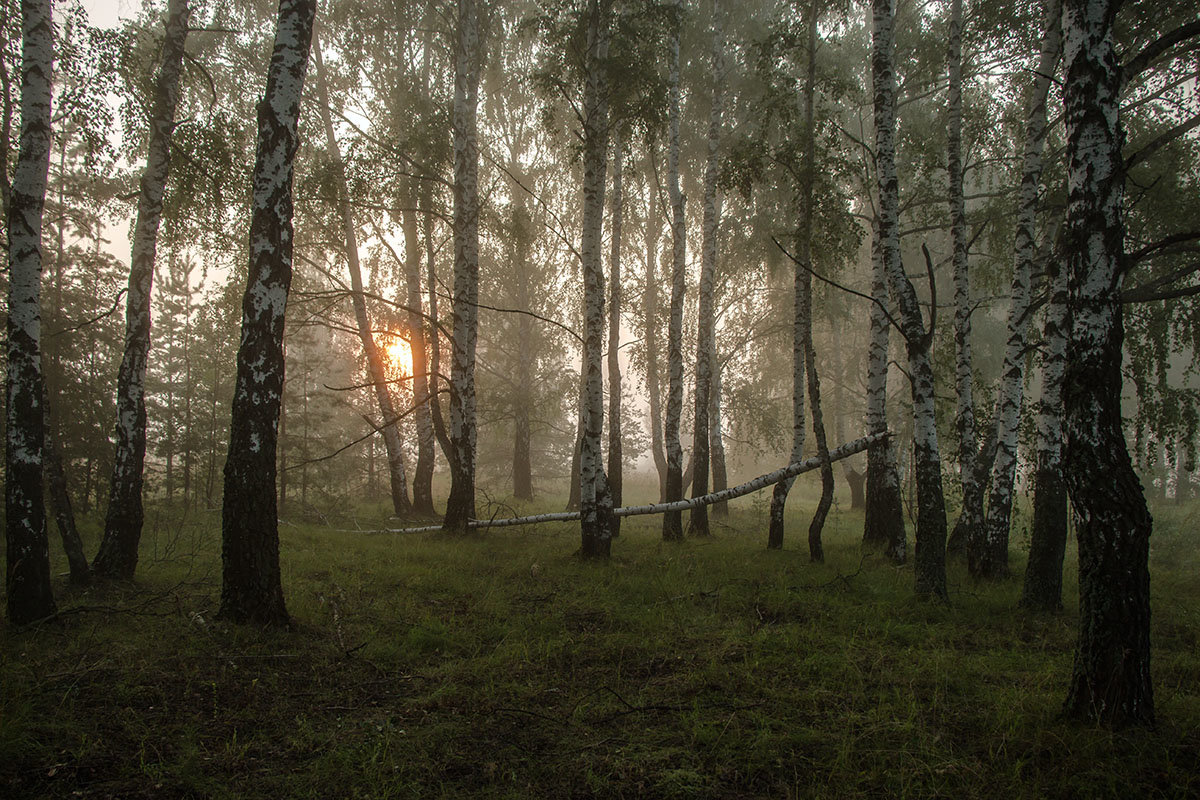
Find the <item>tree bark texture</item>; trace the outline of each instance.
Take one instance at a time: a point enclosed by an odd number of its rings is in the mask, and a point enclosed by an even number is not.
[[[602,254],[602,231],[607,164],[608,130],[607,80],[605,64],[608,54],[610,0],[592,0],[588,6],[588,41],[583,108],[583,212],[581,248],[584,284],[584,426],[580,459],[581,553],[586,558],[607,558],[610,554],[613,522],[611,500],[601,488],[605,484],[602,455],[604,413],[603,360],[605,321],[605,285]]]
[[[69,566],[70,583],[75,586],[85,586],[91,582],[91,571],[76,524],[71,502],[67,487],[61,455],[51,417],[49,399],[43,396],[43,407],[46,413],[44,435],[45,480],[48,494]]]
[[[50,584],[48,543],[42,485],[44,437],[43,388],[40,353],[40,290],[42,266],[41,234],[50,154],[53,45],[53,24],[49,0],[22,0],[21,124],[18,156],[14,171],[8,205],[9,276],[7,329],[6,412],[6,598],[9,623],[19,626],[55,614],[56,608]]]
[[[667,467],[663,437],[663,424],[659,367],[658,331],[659,327],[659,290],[657,272],[658,244],[660,225],[658,217],[657,187],[647,185],[647,210],[644,237],[646,257],[645,268],[645,288],[643,300],[644,322],[644,345],[646,353],[646,382],[650,419],[651,451],[659,481],[659,499],[664,501]],[[650,171],[654,171],[654,149],[650,144],[647,155]]]
[[[715,0],[713,12],[713,34],[710,73],[712,84],[710,112],[707,136],[707,157],[704,174],[700,273],[698,293],[697,346],[695,381],[693,441],[693,457],[695,465],[692,483],[692,496],[707,495],[710,469],[709,414],[715,356],[715,277],[718,252],[717,239],[721,210],[721,199],[717,183],[720,172],[720,143],[723,105],[724,61],[723,20],[720,0]],[[688,530],[691,535],[704,536],[710,535],[707,506],[699,506],[690,513]]]
[[[611,216],[607,365],[610,384],[608,409],[609,413],[607,468],[607,475],[613,506],[621,506],[623,491],[623,460],[621,403],[622,397],[622,378],[619,361],[622,294],[621,287],[621,248],[623,204],[623,151],[620,135],[613,133],[613,166]],[[620,520],[614,517],[612,525],[613,537],[620,534]]]
[[[389,472],[389,484],[394,514],[401,516],[411,512],[403,454],[403,447],[398,426],[398,418],[382,356],[375,340],[365,299],[357,238],[357,225],[350,201],[349,188],[344,165],[332,120],[328,82],[318,37],[314,34],[313,57],[316,75],[317,103],[324,131],[327,151],[332,160],[342,226],[343,244],[351,286],[351,299],[357,330],[367,364],[367,369],[381,417],[379,428],[384,440]],[[410,345],[410,351],[415,353],[415,348]]]
[[[682,451],[679,437],[683,402],[683,375],[682,338],[686,267],[686,233],[683,195],[680,188],[679,160],[680,156],[680,32],[678,24],[672,36],[670,47],[668,103],[668,194],[671,207],[672,255],[672,270],[668,333],[668,392],[664,425],[664,434],[667,466],[664,496],[664,502],[678,501],[683,496]],[[678,512],[669,512],[663,515],[663,540],[678,541],[683,538],[682,517]]]
[[[514,428],[512,470],[513,490],[514,498],[533,500],[530,411],[533,401],[532,393],[533,379],[533,320],[524,314],[517,317],[518,362],[513,406]],[[529,251],[532,238],[531,221],[526,206],[526,193],[517,186],[513,194],[513,236],[514,280],[517,308],[530,308],[532,303],[529,267]],[[514,158],[509,167],[510,173],[520,169],[519,162]]]
[[[416,211],[403,211],[402,222],[405,244],[405,259],[404,263],[410,348],[412,355],[413,416],[417,435],[417,457],[412,480],[412,510],[419,514],[432,515],[436,513],[433,502],[432,481],[435,465],[435,437],[430,399],[429,359],[427,353],[426,321],[423,310],[421,268],[421,254]]]
[[[454,182],[454,283],[452,309],[451,376],[449,425],[451,485],[444,522],[446,531],[465,531],[467,521],[475,517],[476,400],[474,376],[478,329],[479,217],[477,119],[480,51],[480,38],[476,0],[457,0],[458,22],[453,120]]]
[[[951,539],[951,543],[969,540],[982,529],[984,489],[977,477],[975,465],[978,455],[973,386],[971,343],[971,301],[967,229],[963,183],[962,142],[962,33],[963,17],[962,0],[953,0],[949,22],[947,63],[948,79],[947,118],[947,149],[948,197],[955,297],[954,337],[955,345],[956,424],[958,439],[958,464],[962,498],[962,507]]]
[[[1068,336],[1068,271],[1052,259],[1054,273],[1043,329],[1042,368],[1042,393],[1038,408],[1036,445],[1037,461],[1034,479],[1033,515],[1029,555],[1024,579],[1021,606],[1051,613],[1062,609],[1062,573],[1068,534],[1067,524],[1068,500],[1063,474],[1062,453],[1063,437],[1062,398]]]
[[[1119,115],[1120,70],[1113,43],[1112,27],[1119,3],[1112,0],[1065,0],[1063,18],[1068,207],[1065,234],[1066,259],[1070,273],[1070,306],[1073,317],[1064,387],[1066,484],[1075,513],[1079,556],[1080,623],[1072,677],[1065,706],[1067,715],[1113,726],[1154,723],[1154,708],[1150,669],[1150,582],[1148,554],[1152,521],[1123,436],[1120,405],[1123,326],[1120,287],[1124,245],[1122,131]]]
[[[151,311],[150,306],[158,234],[170,164],[171,146],[189,18],[188,0],[170,0],[160,65],[154,81],[147,163],[140,180],[137,217],[134,230],[126,307],[126,326],[124,352],[117,382],[116,446],[103,539],[92,567],[97,576],[129,580],[134,576],[143,521],[143,473],[146,444],[145,376],[150,346]]]
[[[289,625],[280,577],[276,485],[277,428],[285,371],[283,336],[286,306],[292,277],[294,156],[298,147],[298,118],[316,11],[316,0],[281,0],[274,46],[263,99],[258,103],[258,131],[253,184],[249,275],[242,306],[242,332],[238,355],[228,454],[224,474],[221,619],[265,625]]]
[[[728,480],[725,451],[723,441],[722,406],[721,402],[722,386],[722,363],[714,351],[714,367],[712,381],[712,390],[710,406],[710,456],[712,476],[712,488],[715,493],[728,488]],[[712,511],[713,517],[728,518],[728,501],[721,501],[713,505]]]
[[[1036,226],[1043,153],[1047,128],[1047,95],[1060,52],[1061,0],[1050,0],[1046,6],[1042,45],[1029,103],[1025,135],[1025,147],[1015,240],[1014,265],[1007,341],[997,404],[996,454],[993,463],[986,519],[981,535],[971,542],[968,562],[971,573],[977,577],[992,579],[1006,577],[1009,571],[1008,549],[1017,459],[1019,425],[1023,402],[1031,287],[1036,244]]]
[[[915,291],[905,272],[900,255],[898,215],[898,181],[895,163],[895,78],[893,64],[894,11],[890,0],[873,0],[874,18],[873,55],[874,111],[876,135],[876,166],[879,202],[879,229],[882,259],[906,343],[913,401],[915,474],[917,489],[917,522],[915,559],[916,591],[918,595],[943,599],[947,597],[945,565],[946,521],[934,402],[934,378],[930,356],[932,335],[926,331]]]

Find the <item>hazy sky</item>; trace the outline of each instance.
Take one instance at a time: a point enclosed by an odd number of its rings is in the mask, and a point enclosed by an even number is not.
[[[104,27],[114,27],[118,22],[119,18],[131,15],[135,13],[138,5],[137,0],[82,0],[83,5],[88,14],[89,21],[94,25]]]

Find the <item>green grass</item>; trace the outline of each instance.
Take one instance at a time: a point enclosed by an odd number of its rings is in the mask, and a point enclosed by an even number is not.
[[[1068,569],[1068,611],[1048,619],[1014,611],[1021,579],[981,586],[953,566],[949,607],[913,600],[911,571],[862,554],[857,544],[861,515],[835,512],[826,533],[828,564],[810,565],[802,544],[807,516],[789,518],[788,551],[766,552],[763,514],[738,510],[710,539],[661,544],[657,517],[626,520],[609,565],[579,562],[577,526],[551,525],[458,538],[332,531],[322,526],[286,525],[281,529],[285,591],[296,630],[263,632],[213,622],[220,592],[217,516],[150,514],[137,585],[74,591],[59,585],[61,621],[3,635],[0,651],[0,797],[96,798],[785,797],[1200,797],[1200,561],[1194,508],[1168,508],[1158,513],[1152,558],[1158,729],[1115,732],[1067,723],[1057,717],[1070,668],[1075,626],[1073,567]],[[1024,554],[1014,551],[1014,573],[1021,574]]]

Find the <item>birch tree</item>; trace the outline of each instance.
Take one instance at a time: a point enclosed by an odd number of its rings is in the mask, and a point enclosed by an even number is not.
[[[879,208],[879,233],[881,256],[905,341],[909,366],[914,422],[914,448],[917,494],[917,521],[915,565],[917,595],[943,599],[947,597],[945,566],[946,521],[934,402],[934,378],[930,356],[936,296],[932,297],[930,325],[926,327],[914,289],[906,273],[900,257],[898,214],[898,181],[895,163],[895,79],[893,63],[894,10],[891,0],[873,0],[873,54],[872,61],[876,142],[876,173]],[[925,252],[932,290],[932,266]]]
[[[451,485],[444,522],[445,531],[466,531],[466,523],[475,516],[476,403],[474,374],[478,329],[479,236],[477,113],[480,66],[480,32],[476,0],[457,0],[458,13],[453,124],[454,184],[453,189],[454,283],[452,309],[451,376],[449,425]]]
[[[134,576],[143,521],[143,474],[146,445],[145,377],[150,345],[150,304],[158,235],[171,157],[171,145],[189,17],[188,0],[171,0],[167,8],[166,31],[159,68],[155,77],[150,115],[150,138],[147,163],[140,180],[137,217],[134,230],[126,307],[125,347],[117,384],[116,446],[104,535],[92,568],[98,576],[129,580]]]
[[[603,470],[601,447],[604,414],[603,397],[603,336],[605,328],[604,303],[605,286],[601,243],[608,147],[608,111],[606,62],[608,55],[611,0],[589,0],[587,11],[587,43],[583,105],[583,221],[580,252],[583,264],[584,290],[584,426],[580,462],[582,555],[586,558],[608,558],[613,530],[612,504]]]
[[[710,66],[711,100],[707,138],[707,158],[704,171],[701,246],[701,263],[698,297],[697,347],[694,407],[693,461],[695,465],[691,493],[696,497],[707,494],[710,469],[709,414],[715,363],[715,277],[718,247],[717,238],[721,212],[721,197],[717,185],[720,169],[720,147],[725,76],[724,53],[724,20],[721,0],[714,0],[712,44]],[[701,536],[710,535],[707,506],[698,506],[690,513],[689,534]],[[793,462],[799,454],[793,453]]]
[[[286,306],[292,277],[293,215],[292,188],[301,98],[316,13],[316,0],[280,0],[275,40],[263,99],[258,103],[258,123],[250,231],[250,270],[242,306],[242,334],[238,355],[222,514],[222,589],[219,616],[230,621],[272,625],[289,625],[280,578],[278,525],[276,503],[276,457],[277,429],[284,378],[283,330]]]
[[[613,506],[621,506],[623,491],[623,455],[621,402],[622,398],[622,377],[620,369],[620,335],[622,296],[621,255],[624,203],[623,170],[624,166],[622,137],[615,131],[612,137],[613,169],[610,225],[609,289],[607,365],[609,378],[607,478]],[[620,519],[613,517],[613,536],[620,535]]]
[[[656,155],[653,139],[647,145],[647,174],[653,174],[655,181],[654,186],[647,180],[646,192],[647,200],[644,234],[645,268],[644,275],[645,288],[643,298],[643,345],[645,353],[649,422],[651,437],[651,453],[659,481],[659,500],[665,500],[667,465],[665,453],[660,378],[658,337],[660,316],[659,311],[659,282],[657,273],[658,243],[661,227],[659,216],[659,188],[657,184]]]
[[[1123,199],[1125,165],[1122,154],[1123,128],[1118,110],[1122,75],[1113,44],[1113,23],[1120,4],[1114,0],[1065,0],[1063,6],[1064,100],[1067,141],[1067,212],[1064,242],[1072,320],[1064,389],[1065,423],[1065,479],[1075,513],[1079,556],[1080,628],[1065,711],[1070,716],[1117,726],[1154,723],[1154,706],[1150,670],[1150,592],[1148,564],[1151,518],[1127,449],[1121,425],[1121,369],[1123,332],[1120,288],[1124,250]]]
[[[963,540],[981,529],[983,516],[983,487],[977,475],[976,462],[979,456],[976,432],[971,345],[972,314],[966,216],[963,183],[962,142],[962,33],[963,17],[962,0],[952,0],[948,34],[947,156],[948,194],[954,287],[954,316],[956,416],[958,440],[958,465],[962,490],[962,508],[951,542]]]
[[[1041,48],[1029,101],[1025,131],[1025,143],[1014,250],[1014,265],[1005,354],[997,403],[996,451],[992,469],[986,519],[980,534],[969,540],[969,569],[977,577],[996,579],[1008,575],[1008,547],[1016,468],[1019,426],[1023,401],[1031,286],[1036,245],[1036,227],[1043,154],[1047,131],[1047,96],[1060,51],[1061,0],[1049,0],[1045,7]]]
[[[679,162],[680,154],[680,39],[682,19],[676,18],[669,46],[668,111],[668,191],[671,213],[672,255],[671,288],[668,328],[668,392],[664,423],[664,435],[667,467],[663,502],[679,501],[683,495],[682,450],[679,438],[683,399],[682,335],[686,269],[686,235],[683,194],[680,188]],[[683,538],[681,513],[671,511],[663,515],[663,540],[677,541]],[[682,14],[682,4],[678,8]]]
[[[369,378],[381,418],[379,428],[383,438],[387,457],[393,512],[399,517],[413,511],[409,498],[398,419],[381,353],[375,340],[366,303],[358,247],[357,221],[350,200],[345,168],[332,119],[327,72],[324,65],[318,35],[313,35],[313,58],[315,70],[318,111],[320,115],[328,154],[332,164],[336,195],[341,219],[342,244],[351,283],[351,299],[358,335],[363,348]],[[409,349],[415,354],[415,346]]]
[[[1066,367],[1068,324],[1068,271],[1052,260],[1051,294],[1043,326],[1041,361],[1042,392],[1037,411],[1036,464],[1034,478],[1033,515],[1030,538],[1030,549],[1020,602],[1023,607],[1050,612],[1062,609],[1062,572],[1068,535],[1067,525],[1068,501],[1063,475],[1062,453],[1063,437],[1062,404],[1063,382]]]
[[[7,331],[5,488],[6,492],[6,597],[9,622],[19,626],[55,614],[56,608],[50,583],[48,539],[43,498],[43,378],[40,362],[40,297],[42,262],[41,236],[51,141],[51,106],[53,47],[53,23],[49,0],[21,0],[22,47],[19,152],[9,192],[8,211],[9,273]]]

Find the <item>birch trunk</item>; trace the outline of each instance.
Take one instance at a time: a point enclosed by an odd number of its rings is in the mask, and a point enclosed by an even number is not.
[[[589,4],[588,48],[586,58],[586,78],[583,101],[583,141],[584,145],[583,210],[581,245],[584,285],[584,428],[580,453],[581,554],[586,558],[607,558],[610,552],[613,523],[611,499],[606,502],[601,446],[603,431],[603,356],[605,288],[601,241],[607,161],[608,133],[607,83],[605,69],[608,52],[610,0],[593,0]]]
[[[474,378],[478,323],[478,154],[476,125],[478,98],[480,37],[478,25],[476,0],[457,0],[458,26],[453,125],[454,177],[454,283],[452,313],[453,323],[449,425],[451,484],[444,524],[446,531],[466,531],[466,521],[475,516],[476,399]]]
[[[714,367],[712,379],[712,393],[710,405],[710,446],[712,477],[712,488],[714,492],[722,491],[728,487],[728,481],[725,452],[723,441],[722,406],[721,402],[722,388],[722,363],[714,351]],[[728,503],[724,500],[713,505],[712,512],[714,517],[728,518]]]
[[[692,493],[695,498],[707,494],[710,465],[709,414],[715,346],[714,289],[717,254],[717,238],[721,209],[721,199],[717,186],[720,170],[719,158],[723,103],[724,65],[723,14],[720,0],[713,0],[713,35],[710,72],[712,84],[711,104],[707,137],[707,159],[704,173],[701,254],[698,305],[693,442],[694,473],[692,483]],[[689,533],[698,536],[710,536],[707,505],[692,510],[689,521]]]
[[[129,580],[134,576],[143,521],[143,473],[146,444],[145,375],[150,345],[150,307],[157,239],[170,163],[170,152],[189,15],[187,0],[170,0],[161,62],[154,82],[147,163],[140,180],[137,218],[134,230],[126,307],[126,326],[124,352],[117,383],[116,445],[104,535],[92,568],[97,576]]]
[[[1064,89],[1068,200],[1065,242],[1073,320],[1064,386],[1066,484],[1076,513],[1079,554],[1080,628],[1065,711],[1070,716],[1118,727],[1133,724],[1152,725],[1155,717],[1150,669],[1150,582],[1148,554],[1152,522],[1140,484],[1129,457],[1121,425],[1121,368],[1123,329],[1120,290],[1124,246],[1122,128],[1119,117],[1120,70],[1113,44],[1112,27],[1119,3],[1110,0],[1066,0],[1063,8],[1063,44],[1067,76]]]
[[[894,11],[890,0],[874,0],[873,72],[875,97],[876,165],[879,201],[879,228],[882,260],[906,341],[913,403],[914,453],[918,508],[915,559],[916,591],[919,596],[947,599],[945,565],[946,521],[934,402],[934,378],[930,356],[932,332],[926,332],[915,291],[905,272],[900,256],[898,214],[898,181],[895,163],[895,78],[893,68],[893,48]]]
[[[277,428],[284,378],[283,336],[286,307],[292,274],[293,218],[292,186],[301,98],[316,12],[316,0],[281,0],[277,27],[264,98],[258,103],[258,129],[251,224],[249,276],[243,302],[241,343],[238,352],[222,516],[222,556],[223,578],[219,617],[232,621],[272,625],[289,625],[281,584],[276,496],[276,460]]]
[[[736,486],[700,497],[650,505],[616,508],[612,510],[613,515],[618,517],[662,514],[693,509],[700,505],[714,505],[753,493],[784,480],[818,468],[828,461],[835,462],[861,452],[880,439],[888,437],[889,433],[885,431],[879,434],[872,434],[841,446],[829,453],[827,458],[815,457],[802,462],[794,463]],[[567,511],[522,517],[469,521],[468,528],[477,529],[580,520],[580,512]],[[412,528],[392,529],[374,532],[419,533],[440,530],[436,525]]]
[[[350,202],[347,178],[332,120],[327,78],[318,37],[314,33],[313,50],[318,106],[329,156],[332,160],[342,226],[343,244],[351,285],[351,298],[358,333],[367,363],[368,373],[381,417],[380,429],[384,440],[389,470],[390,490],[394,514],[401,517],[413,510],[408,495],[407,482],[397,415],[390,390],[385,366],[373,334],[369,314],[366,306],[357,239],[357,226]]]
[[[405,278],[408,313],[408,326],[412,358],[413,414],[417,437],[418,452],[412,480],[412,510],[419,514],[433,515],[435,511],[432,492],[432,481],[435,464],[435,437],[430,402],[430,384],[426,329],[422,299],[421,256],[416,211],[403,211],[402,224],[405,242]]]
[[[1055,271],[1043,329],[1042,370],[1042,394],[1038,410],[1036,447],[1037,461],[1034,483],[1033,515],[1029,557],[1024,579],[1021,606],[1039,611],[1054,612],[1062,609],[1062,573],[1068,534],[1067,526],[1068,500],[1063,476],[1062,453],[1063,436],[1062,405],[1063,382],[1066,365],[1068,324],[1068,272],[1051,259]]]
[[[1047,126],[1047,95],[1060,51],[1061,0],[1049,0],[1046,6],[1041,51],[1030,98],[1025,135],[1025,148],[1016,231],[1012,299],[1008,322],[1008,336],[997,404],[996,454],[993,464],[985,525],[969,554],[969,569],[977,577],[996,579],[1008,575],[1008,546],[1017,459],[1019,424],[1023,402],[1028,322],[1030,315],[1030,284],[1034,262],[1038,196]]]
[[[533,352],[533,334],[532,319],[526,315],[517,315],[518,362],[515,391],[515,401],[513,405],[514,431],[512,472],[514,497],[529,500],[533,499],[530,410],[532,403],[533,372],[529,354]],[[513,191],[513,232],[514,280],[516,284],[516,300],[518,308],[530,308],[532,301],[528,260],[530,235],[528,227],[531,223],[526,208],[526,193],[518,188]],[[515,158],[508,169],[515,174],[521,167]]]
[[[56,429],[52,421],[48,397],[43,394],[43,408],[45,412],[44,446],[45,482],[63,547],[69,566],[70,583],[75,586],[85,586],[91,583],[92,575],[75,521],[56,435]]]
[[[682,323],[685,288],[686,240],[683,196],[680,187],[679,161],[680,153],[680,23],[676,24],[670,46],[668,107],[668,191],[672,214],[672,272],[668,335],[668,370],[669,382],[664,431],[667,468],[666,473],[664,500],[670,502],[681,499],[683,494],[682,451],[679,437],[683,398]],[[678,541],[683,539],[682,518],[678,512],[669,512],[663,515],[663,540]]]
[[[453,450],[443,415],[438,384],[440,379],[442,338],[442,330],[438,314],[436,264],[433,237],[435,228],[432,208],[432,198],[427,192],[423,201],[424,213],[425,277],[429,311],[428,316],[431,338],[429,342],[429,408],[435,436],[448,463],[452,459]]]
[[[609,378],[609,426],[607,476],[613,505],[618,507],[622,503],[623,476],[622,417],[621,413],[622,381],[619,359],[622,292],[621,287],[621,247],[623,204],[623,159],[622,142],[618,132],[612,136],[614,157],[612,187],[607,365]],[[614,517],[612,525],[613,537],[620,534],[620,520]]]
[[[983,486],[977,475],[976,462],[979,456],[973,395],[973,379],[971,345],[971,298],[962,157],[962,31],[963,19],[962,0],[953,0],[949,22],[947,64],[948,70],[947,139],[948,198],[955,297],[954,337],[955,343],[956,424],[958,439],[958,464],[962,498],[962,508],[947,550],[959,550],[957,543],[976,539],[983,526]]]
[[[56,609],[50,582],[48,541],[42,490],[44,418],[42,406],[44,383],[40,360],[40,289],[42,266],[41,234],[50,154],[53,41],[53,24],[49,0],[22,0],[21,122],[19,152],[8,201],[9,273],[7,329],[6,412],[6,592],[9,623],[20,626],[54,614]]]
[[[810,561],[824,562],[822,538],[823,527],[833,502],[834,480],[832,466],[829,460],[828,446],[821,405],[820,388],[813,335],[812,292],[811,274],[805,269],[802,288],[805,300],[804,327],[803,333],[810,411],[818,457],[824,459],[821,469],[822,492],[809,527]],[[818,0],[811,0],[808,32],[808,73],[805,93],[807,153],[807,166],[804,189],[804,222],[808,253],[811,267],[813,214],[814,204],[813,189],[815,148],[815,61],[817,40]]]
[[[647,185],[647,207],[644,238],[646,256],[645,267],[644,319],[645,323],[643,334],[646,357],[646,382],[649,408],[652,455],[659,481],[659,500],[665,499],[667,466],[664,448],[657,337],[659,321],[659,293],[657,271],[658,241],[660,230],[656,187]],[[648,148],[647,159],[649,166],[648,172],[654,171],[654,153],[652,143]]]

